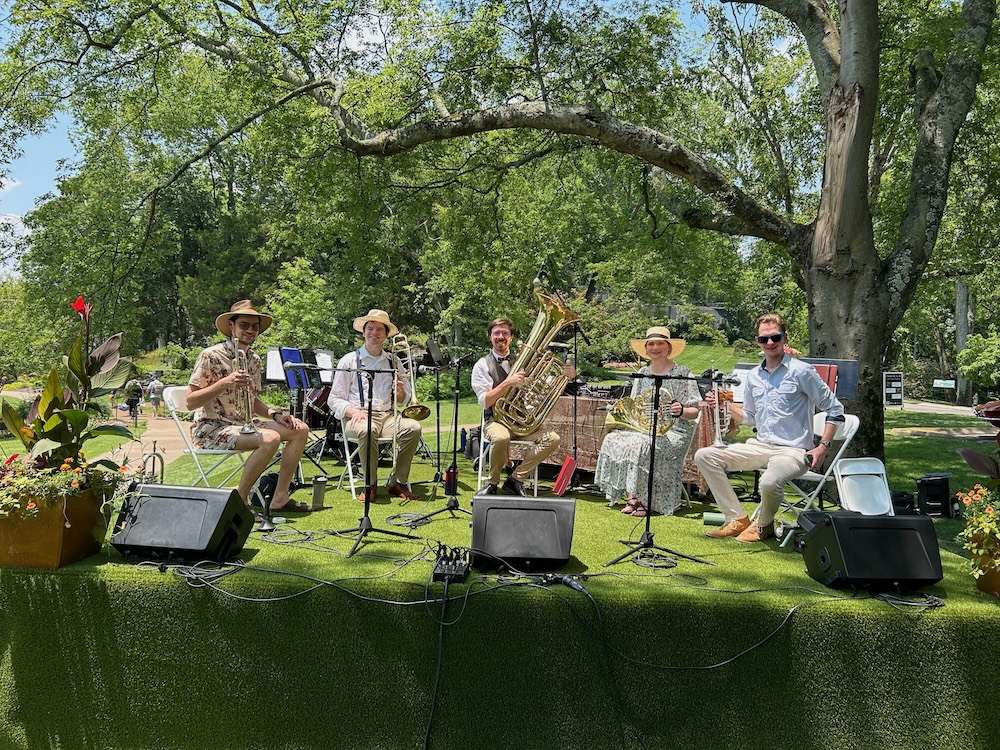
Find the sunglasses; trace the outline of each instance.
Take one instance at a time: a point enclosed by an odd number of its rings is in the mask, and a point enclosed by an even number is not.
[[[765,344],[769,341],[773,343],[780,343],[786,334],[780,333],[775,334],[767,335],[760,335],[756,337],[757,343],[761,344]]]
[[[259,330],[260,326],[259,323],[250,323],[241,321],[237,323],[237,327],[241,330]]]

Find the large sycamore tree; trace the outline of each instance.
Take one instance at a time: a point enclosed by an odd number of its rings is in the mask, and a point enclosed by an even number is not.
[[[945,212],[953,153],[963,124],[973,106],[996,13],[996,0],[901,2],[897,0],[764,0],[742,3],[700,0],[718,47],[683,58],[675,53],[685,19],[665,4],[530,0],[511,3],[338,0],[257,3],[252,0],[13,0],[3,105],[11,122],[31,123],[66,102],[110,133],[141,120],[182,57],[198,54],[229,75],[227,98],[236,105],[213,133],[187,134],[140,209],[153,210],[159,193],[218,144],[289,108],[314,125],[317,145],[368,160],[450,158],[451,175],[493,161],[524,163],[568,148],[599,147],[643,164],[643,187],[651,197],[645,211],[699,230],[755,240],[783,250],[807,301],[811,355],[860,361],[860,388],[852,408],[863,420],[857,443],[866,454],[882,455],[881,371],[883,356],[933,254]],[[711,24],[726,12],[756,15],[764,35]],[[793,58],[797,49],[808,68],[782,78],[778,60]],[[707,268],[706,273],[725,277],[727,268]]]

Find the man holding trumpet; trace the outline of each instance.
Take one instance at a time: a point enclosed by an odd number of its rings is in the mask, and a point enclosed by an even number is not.
[[[307,512],[310,505],[290,499],[290,485],[307,441],[308,429],[306,424],[279,409],[269,408],[260,398],[262,365],[260,357],[250,349],[261,332],[271,325],[273,318],[255,310],[250,300],[241,300],[216,318],[216,328],[227,340],[201,351],[188,384],[186,397],[188,406],[194,410],[194,423],[191,433],[193,441],[198,448],[249,451],[238,487],[241,498],[249,504],[249,492],[284,441],[286,445],[280,460],[278,480],[270,511]],[[266,418],[267,422],[260,426],[254,425],[254,416]]]
[[[378,457],[375,453],[369,466],[369,454],[378,438],[395,438],[397,451],[394,465],[386,485],[388,494],[408,500],[418,499],[408,486],[411,463],[421,442],[421,425],[417,420],[394,415],[394,405],[406,404],[413,396],[409,379],[400,376],[401,367],[397,357],[384,349],[386,340],[398,333],[398,329],[390,320],[387,311],[372,309],[366,314],[355,319],[351,327],[364,336],[364,345],[340,358],[331,386],[328,402],[332,415],[342,421],[347,438],[357,443],[366,486],[371,488],[370,501],[374,501],[376,493]],[[371,410],[371,433],[367,432],[369,406]],[[362,503],[367,499],[362,492],[358,498]],[[371,385],[366,378],[372,378]]]

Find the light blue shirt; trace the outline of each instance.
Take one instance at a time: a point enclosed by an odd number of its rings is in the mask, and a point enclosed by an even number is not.
[[[763,363],[749,371],[744,397],[744,424],[756,427],[758,440],[769,444],[795,447],[810,450],[815,446],[813,419],[816,412],[825,410],[828,422],[844,422],[844,407],[810,364],[786,355],[773,372],[767,372]]]

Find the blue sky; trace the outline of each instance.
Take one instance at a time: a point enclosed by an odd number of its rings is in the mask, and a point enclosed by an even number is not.
[[[65,159],[74,159],[78,153],[68,138],[66,119],[57,120],[51,129],[42,135],[25,140],[21,144],[23,155],[8,166],[0,190],[0,219],[17,223],[23,215],[34,208],[36,199],[44,194],[54,191],[58,162]]]

